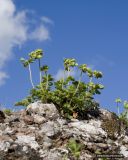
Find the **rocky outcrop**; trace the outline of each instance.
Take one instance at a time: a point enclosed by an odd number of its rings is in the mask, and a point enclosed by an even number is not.
[[[78,119],[67,120],[61,117],[58,112],[56,108],[53,104],[43,104],[39,102],[34,103],[29,105],[25,110],[17,112],[13,112],[10,116],[5,115],[1,110],[0,113],[0,160],[73,160],[77,159],[82,160],[93,160],[97,159],[97,155],[104,154],[120,154],[123,158],[121,160],[128,159],[128,140],[127,129],[125,125],[118,123],[117,117],[112,113],[104,109],[100,109],[99,112],[100,113],[98,118],[93,118],[86,120],[76,120]],[[77,145],[82,146],[75,150],[68,145],[71,139],[75,139],[73,146],[77,147]],[[114,123],[109,122],[117,122],[114,127]],[[81,156],[76,156],[79,152]],[[113,125],[105,125],[109,123]],[[114,133],[109,134],[110,131]],[[77,152],[77,154],[74,153]]]

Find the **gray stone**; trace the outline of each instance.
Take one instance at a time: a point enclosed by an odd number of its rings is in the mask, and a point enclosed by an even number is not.
[[[100,152],[105,153],[113,151],[113,153],[119,152],[124,155],[124,160],[128,155],[128,138],[124,131],[119,137],[118,135],[116,141],[108,137],[108,133],[102,128],[102,121],[106,118],[111,118],[112,113],[104,109],[100,109],[101,115],[100,117],[86,120],[71,119],[70,121],[65,119],[60,116],[56,108],[53,104],[43,104],[40,102],[36,102],[29,105],[26,110],[17,112],[12,112],[11,116],[6,116],[1,124],[0,122],[0,159],[2,156],[3,160],[9,159],[18,160],[36,159],[41,160],[61,160],[65,158],[67,160],[74,159],[70,149],[67,146],[70,138],[74,138],[76,141],[76,143],[80,143],[82,146],[80,155],[79,160],[90,160],[94,159],[94,154],[97,150]]]
[[[26,145],[26,144],[32,148],[36,150],[36,149],[40,148],[38,144],[35,140],[35,137],[31,137],[26,135],[21,135],[23,136],[17,136],[17,140],[15,141],[16,143]]]
[[[37,115],[32,116],[34,117],[34,123],[41,124],[45,122],[46,120],[44,117]]]
[[[27,107],[27,112],[30,114],[37,114],[46,118],[57,118],[59,115],[57,110],[54,104],[43,104],[40,102],[36,102],[31,104]]]

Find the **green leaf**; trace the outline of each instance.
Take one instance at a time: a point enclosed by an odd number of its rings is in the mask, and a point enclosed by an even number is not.
[[[87,71],[87,65],[85,64],[83,64],[79,66],[79,68],[82,72],[86,73]]]
[[[39,63],[39,65],[40,82],[37,86],[34,86],[34,89],[30,90],[30,95],[28,96],[24,99],[16,104],[17,105],[27,106],[28,104],[36,101],[40,101],[43,103],[53,103],[56,105],[59,112],[63,117],[70,119],[75,115],[79,118],[83,118],[87,111],[92,109],[93,110],[97,109],[98,104],[94,101],[94,95],[96,94],[100,94],[101,89],[105,88],[102,84],[96,83],[94,82],[92,78],[97,78],[97,79],[102,77],[102,73],[98,71],[94,71],[90,68],[88,68],[86,64],[83,64],[79,66],[78,65],[77,61],[73,58],[68,58],[64,59],[64,72],[68,72],[68,76],[66,78],[60,79],[56,82],[53,78],[52,75],[48,74],[48,69],[50,68],[46,65],[41,66],[41,60],[40,60],[43,56],[43,52],[40,48],[36,50],[29,53],[29,57],[28,60],[21,58],[21,61],[24,67],[26,67],[32,63],[36,62],[37,59]],[[80,77],[76,78],[76,77],[71,76],[70,71],[75,67],[80,70]],[[79,149],[78,145],[74,144],[74,148],[75,152],[79,155],[79,151],[76,150],[80,150]],[[32,80],[31,73],[31,68],[29,68],[30,74],[30,80]],[[84,74],[85,72],[84,76],[88,76],[86,78],[82,77],[83,72]],[[41,73],[40,71],[42,71],[45,73]]]
[[[40,70],[46,72],[48,71],[49,67],[46,65],[45,65],[41,67]]]
[[[102,72],[96,71],[96,69],[93,73],[95,78],[98,78],[96,79],[101,78],[102,78]]]
[[[128,109],[128,101],[124,101],[124,108],[127,109]]]
[[[114,101],[117,103],[121,103],[123,101],[119,98],[118,98]]]

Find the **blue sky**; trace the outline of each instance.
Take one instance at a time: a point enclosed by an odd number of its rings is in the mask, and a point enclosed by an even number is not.
[[[64,57],[75,58],[77,59],[79,63],[86,63],[96,69],[102,71],[104,76],[101,81],[105,88],[100,96],[96,96],[96,99],[100,102],[101,106],[110,110],[116,112],[116,108],[114,102],[115,98],[120,97],[124,100],[128,100],[128,42],[128,0],[123,1],[119,0],[114,1],[92,0],[67,0],[63,1],[57,0],[52,1],[48,0],[33,0],[29,1],[23,0],[0,0],[0,19],[1,23],[0,28],[0,103],[8,108],[12,108],[15,102],[25,97],[28,93],[28,91],[31,87],[27,70],[23,68],[19,61],[20,57],[26,57],[29,52],[37,48],[42,48],[44,51],[44,63],[50,65],[50,73],[56,75],[59,70],[62,69],[62,62]],[[38,83],[38,75],[37,70],[33,68],[34,83]]]

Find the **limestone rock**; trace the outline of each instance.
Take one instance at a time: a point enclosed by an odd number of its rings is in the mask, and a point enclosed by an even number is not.
[[[42,104],[42,103],[38,101],[39,102],[36,102],[32,104],[30,104],[27,108],[28,115],[29,113],[30,115],[33,114],[37,114],[44,117],[48,119],[55,118],[59,116],[58,112],[54,104]]]
[[[36,150],[36,149],[40,148],[38,144],[35,140],[35,137],[28,136],[24,135],[20,136],[17,136],[17,140],[15,141],[16,143],[25,145],[26,144],[30,146],[31,148]]]
[[[71,148],[67,147],[71,138],[75,140],[76,144],[72,145],[80,145],[80,149],[77,150],[80,154],[79,160],[90,160],[95,159],[97,153],[112,154],[121,154],[125,157],[123,159],[128,159],[128,137],[125,131],[120,134],[122,135],[117,135],[116,140],[108,136],[108,132],[102,126],[103,120],[113,117],[113,113],[103,109],[99,109],[100,116],[96,118],[96,117],[91,118],[87,120],[82,120],[74,119],[68,120],[63,118],[59,115],[58,111],[55,106],[56,105],[50,104],[43,104],[40,102],[36,102],[31,104],[23,111],[14,112],[9,116],[4,115],[3,112],[0,112],[0,159],[5,160],[64,160],[62,159],[71,160],[75,160],[76,158]]]

